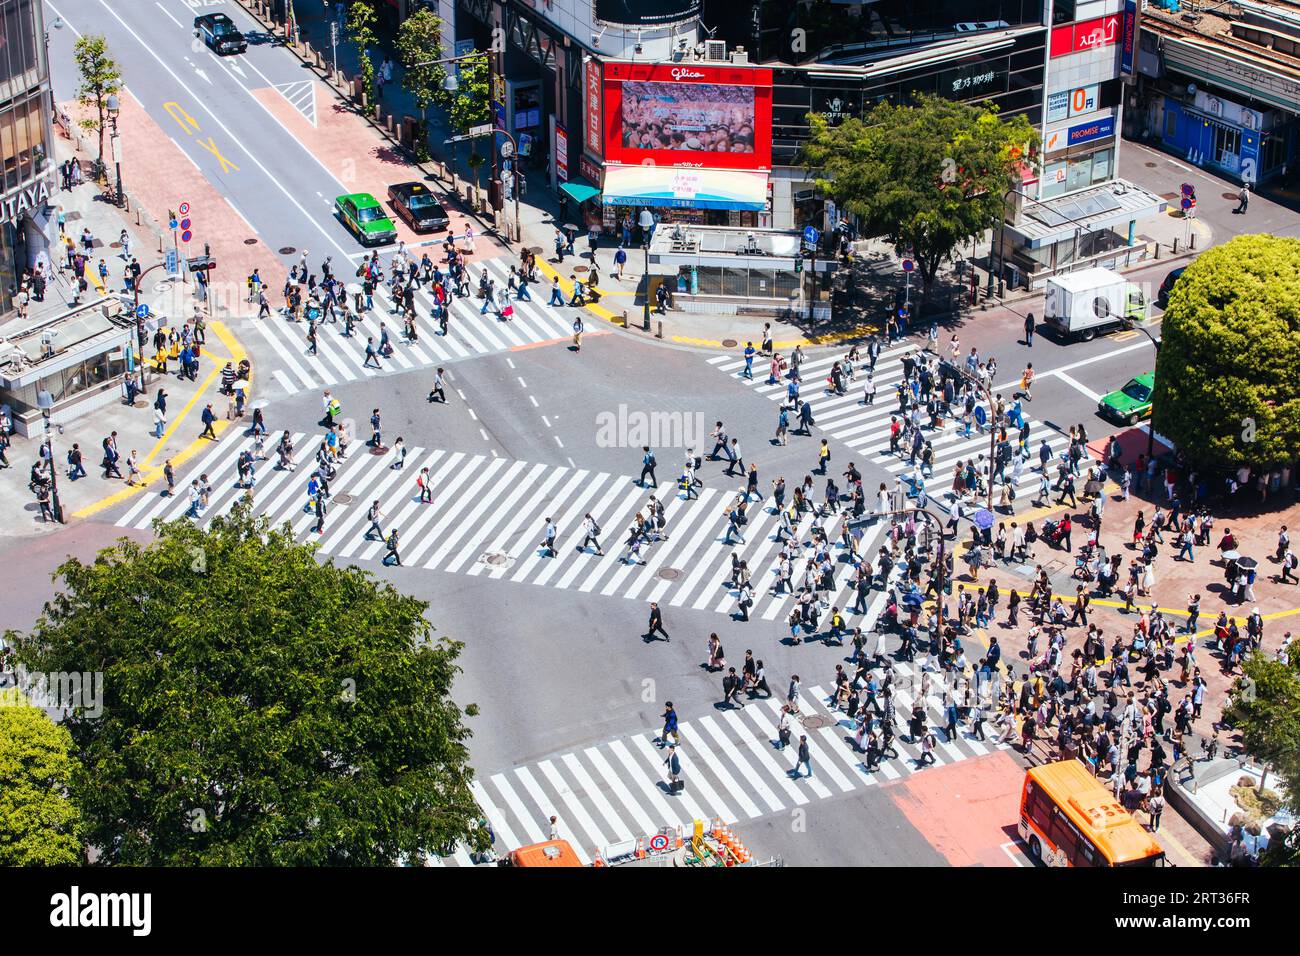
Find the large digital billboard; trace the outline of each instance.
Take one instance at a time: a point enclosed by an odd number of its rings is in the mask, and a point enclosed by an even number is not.
[[[682,64],[652,65],[606,63],[604,85],[605,158],[622,163],[756,169],[771,168],[771,70]]]
[[[693,18],[699,14],[702,0],[594,0],[594,14],[597,21],[623,25],[644,26],[681,21]]]

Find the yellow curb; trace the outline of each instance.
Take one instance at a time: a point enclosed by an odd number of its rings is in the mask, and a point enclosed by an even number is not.
[[[139,485],[124,488],[84,507],[73,513],[73,517],[87,517],[128,499],[154,482],[162,479],[163,467],[152,463],[187,418],[197,404],[204,399],[212,383],[219,375],[227,360],[237,363],[247,355],[241,344],[224,324],[213,320],[209,326],[230,353],[230,357],[215,355],[205,349],[204,357],[213,361],[213,367],[193,395],[140,464],[142,480]],[[209,439],[197,438],[178,453],[169,457],[174,465],[187,461],[202,447],[209,443]],[[234,423],[220,418],[214,424],[214,432],[219,436]]]
[[[542,258],[538,257],[535,261],[543,273],[552,279],[559,278],[561,287],[567,299],[572,295],[573,287],[572,283],[567,281],[557,270]],[[584,308],[601,318],[621,326],[621,316],[605,308],[597,303],[589,303]],[[594,287],[603,298],[606,293],[598,285]]]
[[[127,500],[144,490],[162,476],[161,466],[152,466],[148,469],[149,475],[140,484],[122,489],[73,513],[74,518],[87,517]],[[210,439],[195,439],[191,444],[170,458],[174,465],[182,464],[194,456],[202,448],[211,445]],[[214,425],[214,430],[219,436],[234,423],[224,420],[218,420]]]

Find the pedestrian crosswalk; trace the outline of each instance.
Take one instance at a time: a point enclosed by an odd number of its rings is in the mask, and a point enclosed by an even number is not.
[[[906,449],[898,454],[889,453],[891,417],[899,414],[895,390],[904,377],[903,357],[919,349],[911,344],[879,354],[874,376],[877,393],[871,406],[864,403],[865,366],[859,368],[854,382],[847,383],[844,396],[831,393],[825,383],[834,362],[843,358],[844,352],[838,350],[804,360],[800,370],[803,387],[799,396],[811,404],[816,430],[840,442],[887,471],[902,478],[913,472]],[[989,455],[989,433],[972,429],[969,437],[962,437],[962,424],[950,418],[942,429],[930,430],[923,420],[922,437],[931,443],[934,453],[933,475],[924,475],[928,496],[951,501],[954,467],[972,458],[979,468]],[[1055,458],[1068,450],[1068,437],[1032,419],[1026,403],[1021,409],[1030,428],[1026,449],[1030,457],[1023,464],[1015,484],[1020,501],[1039,479],[1037,470],[1040,441],[1045,438]],[[743,376],[745,360],[730,354],[710,357],[707,362],[778,404],[787,401],[787,378],[769,385],[767,359],[756,357],[753,380]],[[790,431],[797,427],[797,416],[790,414]],[[868,504],[873,505],[873,491],[867,490]],[[1019,436],[1011,433],[1013,448]],[[1007,466],[1006,474],[1011,477],[1014,468]],[[771,425],[775,434],[775,415]]]
[[[433,302],[427,287],[415,292],[418,340],[408,342],[403,335],[404,324],[385,284],[374,291],[374,310],[361,314],[351,337],[345,337],[343,321],[318,323],[316,354],[310,352],[307,321],[293,322],[281,312],[248,322],[283,365],[272,370],[272,377],[289,393],[403,371],[439,366],[466,358],[559,339],[572,335],[572,318],[546,303],[545,289],[530,286],[531,301],[519,301],[512,295],[513,315],[508,322],[491,311],[480,315],[482,301],[475,297],[455,299],[449,310],[448,335],[441,335],[431,317]],[[365,350],[368,336],[380,343],[382,322],[394,350],[391,356],[380,359],[381,369],[365,366]],[[498,290],[506,287],[509,266],[497,259],[471,264],[472,285],[476,287],[479,273],[485,268],[495,279]]]
[[[938,744],[932,765],[921,763],[920,743],[894,737],[896,756],[882,760],[876,772],[869,772],[855,742],[855,723],[843,711],[829,708],[829,690],[815,685],[799,693],[800,720],[792,723],[793,745],[779,750],[777,724],[785,694],[749,699],[743,708],[717,707],[710,713],[681,722],[678,750],[685,787],[680,794],[669,794],[665,752],[656,733],[645,731],[482,777],[471,784],[476,800],[494,832],[498,854],[549,839],[551,817],[556,816],[556,827],[586,864],[593,860],[593,851],[677,826],[689,833],[692,821],[719,818],[728,825],[783,812],[905,778],[926,766],[943,765],[989,754],[1010,745],[996,742],[991,731],[985,741],[964,727],[950,740],[944,728],[944,702],[940,693],[927,693],[923,703]],[[915,694],[920,694],[920,675],[916,665],[896,661],[895,722],[901,736],[906,733]],[[814,775],[792,777],[800,734],[807,735]],[[462,848],[450,857],[428,861],[433,865],[471,866],[469,854]]]
[[[731,583],[733,554],[749,567],[755,596],[751,618],[772,621],[788,608],[789,592],[773,592],[784,548],[793,566],[792,580],[797,588],[814,553],[808,541],[815,517],[810,512],[795,526],[796,544],[783,544],[776,534],[780,522],[769,502],[751,505],[743,541],[723,544],[727,525],[724,510],[744,488],[702,488],[697,498],[686,500],[673,481],[643,488],[627,475],[497,458],[464,452],[411,447],[400,469],[392,451],[377,455],[355,449],[330,483],[330,505],[323,533],[317,534],[306,491],[313,463],[290,472],[259,461],[251,496],[253,510],[279,525],[289,523],[300,539],[314,541],[323,553],[351,560],[376,560],[384,557],[384,544],[365,516],[373,500],[380,501],[382,530],[399,529],[402,565],[488,578],[729,614],[738,612],[738,591]],[[214,491],[206,509],[195,519],[205,525],[251,492],[237,485],[237,457],[253,443],[247,434],[229,433],[187,475],[176,498],[142,495],[115,522],[121,527],[149,528],[153,521],[183,518],[191,506],[185,489],[190,478],[205,473]],[[625,560],[624,534],[653,493],[665,504],[666,538],[643,549],[640,564]],[[836,542],[836,587],[828,602],[843,609],[850,624],[869,626],[879,608],[861,607],[865,619],[855,620],[847,611],[854,598],[845,546]],[[858,553],[870,556],[883,529],[878,523],[859,529]],[[590,513],[599,525],[604,553],[583,544],[585,514]],[[547,518],[559,528],[554,557],[540,547]],[[304,461],[310,461],[316,448],[301,431],[291,436]],[[421,502],[415,478],[427,467],[433,501]]]

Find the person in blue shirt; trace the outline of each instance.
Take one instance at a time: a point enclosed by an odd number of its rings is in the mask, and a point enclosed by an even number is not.
[[[614,261],[617,273],[617,277],[621,280],[623,276],[624,269],[627,261],[627,253],[624,245],[620,245],[614,255]]]
[[[744,352],[745,368],[744,366],[743,376],[751,380],[753,379],[753,363],[756,352],[751,340],[746,345]]]

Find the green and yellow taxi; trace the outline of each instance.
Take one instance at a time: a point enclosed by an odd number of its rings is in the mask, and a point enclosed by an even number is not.
[[[335,211],[343,223],[363,246],[380,245],[397,241],[397,231],[394,223],[385,212],[381,204],[373,195],[364,192],[342,195],[335,199]]]
[[[1150,416],[1152,408],[1152,396],[1154,385],[1154,371],[1140,374],[1132,379],[1121,388],[1102,396],[1099,402],[1099,411],[1102,417],[1133,425],[1139,421]]]

